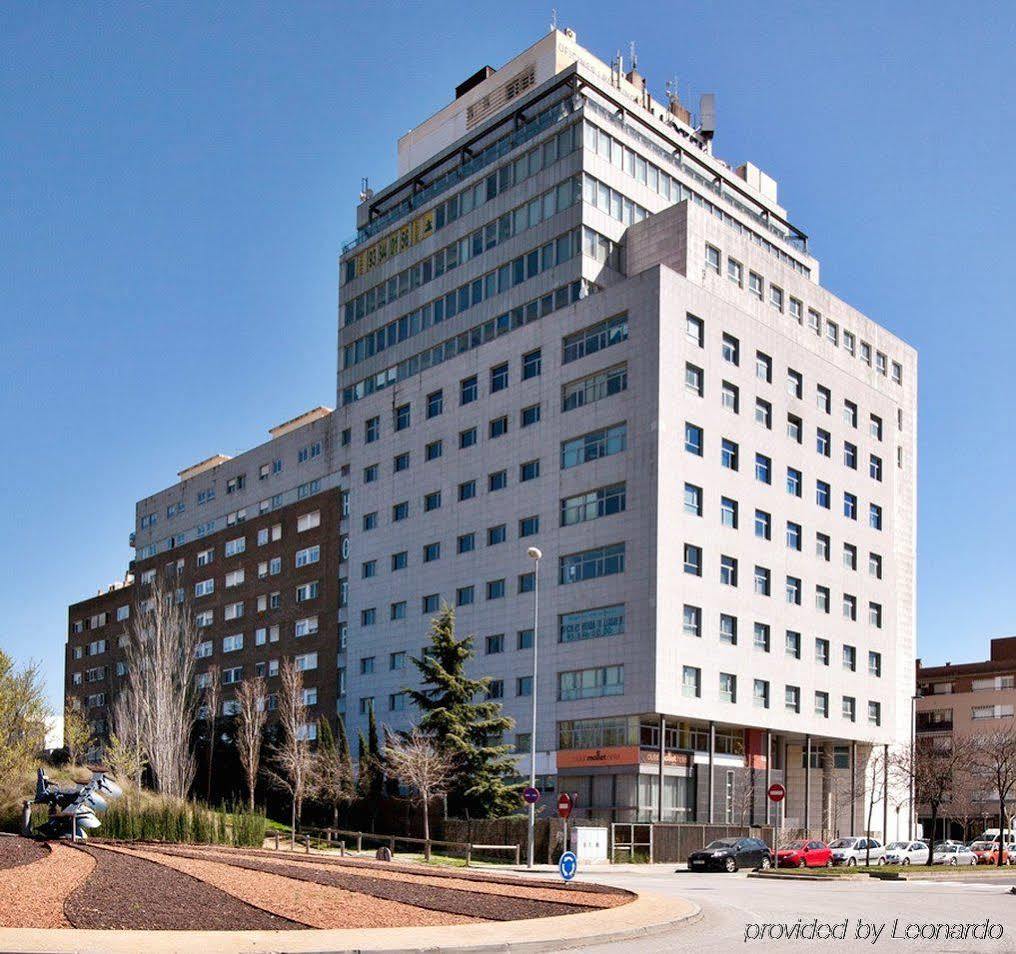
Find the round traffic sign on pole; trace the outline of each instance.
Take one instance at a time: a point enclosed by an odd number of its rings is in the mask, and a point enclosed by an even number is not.
[[[540,793],[538,789],[528,785],[523,791],[522,795],[523,799],[526,803],[531,805],[537,803],[540,798]]]
[[[573,806],[573,800],[571,796],[566,793],[562,793],[558,796],[557,805],[557,810],[560,817],[566,819],[570,816]]]
[[[577,871],[577,857],[573,851],[566,851],[561,856],[559,862],[559,871],[564,881],[568,882],[574,878]]]
[[[772,783],[767,790],[767,795],[770,800],[777,803],[783,800],[786,795],[786,790],[783,784],[777,783]]]

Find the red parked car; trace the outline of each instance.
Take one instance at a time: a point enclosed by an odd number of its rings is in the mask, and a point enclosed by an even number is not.
[[[812,840],[808,841],[801,840],[789,843],[779,848],[777,854],[777,867],[833,867],[833,862],[831,850],[824,842]]]

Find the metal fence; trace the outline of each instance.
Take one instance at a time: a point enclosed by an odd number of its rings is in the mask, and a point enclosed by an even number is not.
[[[274,833],[274,850],[302,848],[308,854],[312,847],[319,849],[336,849],[344,856],[347,850],[362,853],[366,843],[367,849],[385,847],[394,855],[398,845],[419,846],[424,856],[429,858],[433,849],[445,849],[448,853],[463,856],[466,866],[470,865],[477,853],[486,854],[506,852],[513,857],[515,866],[520,864],[520,846],[516,844],[488,844],[420,838],[397,835],[327,828],[323,829],[303,828],[297,837],[280,836],[278,832]]]

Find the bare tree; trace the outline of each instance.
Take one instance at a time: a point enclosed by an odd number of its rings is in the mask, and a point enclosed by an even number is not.
[[[186,797],[194,778],[195,762],[191,744],[191,736],[196,721],[197,695],[194,685],[196,650],[200,637],[183,593],[156,579],[131,614],[125,631],[126,637],[127,680],[138,695],[143,710],[145,751],[156,789],[164,794],[181,798]]]
[[[237,708],[234,726],[234,739],[241,765],[244,772],[248,790],[249,806],[252,812],[255,806],[255,792],[260,766],[263,732],[267,719],[267,687],[264,679],[260,677],[241,682],[236,694]]]
[[[207,760],[206,803],[211,804],[214,752],[215,748],[217,719],[221,695],[221,684],[220,669],[218,665],[212,664],[205,674],[206,678],[203,693],[202,704],[207,730]]]
[[[972,748],[963,737],[944,738],[924,737],[917,739],[913,745],[904,746],[897,751],[894,761],[894,770],[909,786],[912,781],[915,801],[919,804],[927,806],[931,819],[931,827],[927,865],[932,866],[937,825],[942,810],[954,796],[957,784],[966,776],[971,766]]]
[[[303,674],[291,659],[285,659],[280,668],[280,690],[278,696],[278,726],[281,736],[278,742],[272,746],[271,763],[268,773],[271,780],[291,796],[291,843],[295,843],[296,828],[302,812],[302,806],[311,772],[313,757],[309,744],[305,705],[303,699]]]
[[[1008,806],[1016,795],[1016,729],[1010,728],[981,734],[973,738],[973,761],[975,770],[990,782],[995,792],[999,814],[1000,842],[996,860],[997,866],[1002,867],[1009,826],[1008,815]]]
[[[338,827],[339,808],[354,801],[356,797],[355,779],[343,720],[339,715],[337,737],[327,719],[320,720],[318,743],[313,757],[311,786],[316,796],[332,808],[332,827]]]
[[[429,805],[432,799],[446,794],[454,772],[455,766],[453,758],[436,747],[430,737],[413,728],[408,734],[388,738],[384,750],[387,765],[391,774],[414,793],[414,799],[422,804],[425,847],[425,860],[430,861],[430,842]]]
[[[875,805],[886,797],[885,775],[886,769],[882,748],[871,743],[868,752],[868,760],[864,775],[866,783],[866,817],[865,821],[866,849],[865,865],[870,866],[871,829]],[[887,833],[883,832],[883,841]]]
[[[65,700],[64,713],[64,746],[67,751],[69,761],[76,766],[81,765],[95,741],[95,737],[92,726],[82,710],[80,700],[68,695]]]
[[[143,701],[134,685],[127,681],[121,687],[111,705],[111,734],[105,753],[105,760],[113,774],[132,785],[140,793],[143,773],[147,765],[145,738],[145,717]]]

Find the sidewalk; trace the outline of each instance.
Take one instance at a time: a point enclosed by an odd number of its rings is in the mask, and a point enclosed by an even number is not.
[[[401,954],[423,954],[436,951],[484,954],[488,952],[551,952],[584,945],[608,943],[660,934],[699,919],[700,907],[689,900],[643,895],[630,904],[588,913],[515,921],[450,926],[360,930],[311,930],[266,932],[244,931],[107,931],[64,929],[41,930],[25,929],[0,929],[0,951],[22,954],[134,954],[140,950],[150,954],[260,954],[269,951],[281,954],[353,954],[357,952],[389,952]]]

